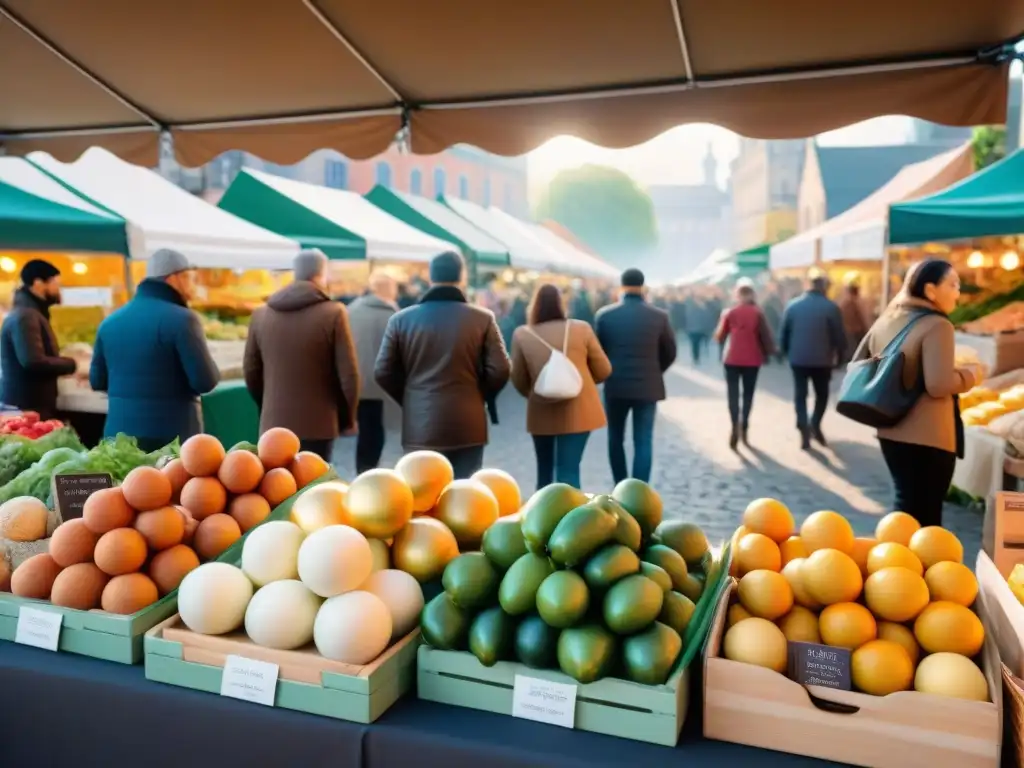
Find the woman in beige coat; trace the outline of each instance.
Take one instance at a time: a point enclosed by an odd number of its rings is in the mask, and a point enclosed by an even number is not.
[[[853,363],[877,355],[912,321],[921,316],[905,338],[900,351],[905,355],[905,386],[912,388],[923,378],[924,391],[910,411],[896,426],[878,430],[881,449],[895,486],[895,508],[914,516],[922,526],[941,525],[943,503],[951,483],[957,457],[963,455],[963,426],[960,418],[958,397],[981,381],[980,371],[973,367],[956,367],[954,328],[947,316],[955,307],[960,294],[960,280],[952,265],[942,260],[926,260],[908,272],[901,292],[870,330],[853,357]]]
[[[606,425],[606,417],[597,388],[611,373],[611,365],[589,323],[567,319],[561,292],[555,285],[543,284],[536,290],[528,312],[528,324],[515,330],[512,341],[512,384],[527,400],[527,430],[533,438],[536,453],[538,489],[557,481],[581,488],[580,465],[590,432]],[[554,349],[563,351],[582,377],[582,390],[573,399],[552,401],[533,393],[534,384]]]

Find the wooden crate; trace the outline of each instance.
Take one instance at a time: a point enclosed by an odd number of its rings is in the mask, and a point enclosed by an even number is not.
[[[281,651],[257,646],[242,633],[220,636],[205,636],[189,631],[176,615],[150,630],[145,636],[145,672],[147,679],[215,694],[220,693],[225,658],[232,655],[278,664],[279,672],[274,705],[282,708],[362,723],[372,723],[413,686],[415,679],[416,651],[421,639],[418,628],[394,644],[371,664],[363,666],[350,665],[325,659],[310,647],[293,651]]]
[[[973,702],[906,691],[880,697],[817,686],[803,686],[769,669],[727,660],[719,655],[729,599],[735,584],[730,584],[721,596],[705,654],[704,681],[704,735],[709,738],[874,768],[996,768],[1000,765],[1002,726],[1002,689],[996,645],[989,632],[982,654],[992,702]],[[812,700],[812,694],[820,704],[838,703],[855,709],[849,713],[826,711]]]
[[[126,664],[138,664],[144,659],[144,633],[177,613],[177,592],[174,591],[153,604],[132,615],[118,615],[99,610],[85,611],[55,606],[49,602],[18,597],[12,594],[0,592],[0,641],[14,641],[21,607],[26,606],[63,614],[58,650]],[[296,499],[304,492],[315,485],[337,479],[336,475],[332,472],[299,491],[276,508],[266,520],[287,520]],[[245,535],[223,553],[216,560],[235,564],[239,564]]]
[[[532,669],[516,662],[499,662],[492,667],[485,667],[469,652],[440,651],[424,645],[419,648],[418,669],[418,694],[421,699],[508,715],[512,713],[514,680],[517,674],[577,687],[575,729],[675,747],[688,710],[690,672],[685,666],[677,670],[664,685],[649,686],[609,677],[589,684],[579,684],[568,676],[556,671]]]
[[[986,518],[983,528],[983,548],[1005,580],[1016,564],[1024,563],[1024,493],[1004,492],[996,493],[994,501],[986,508]]]
[[[1024,608],[1010,589],[1006,579],[1012,567],[1004,574],[985,552],[979,552],[976,564],[976,574],[979,584],[980,596],[984,604],[987,620],[987,627],[996,644],[997,649],[1002,661],[1015,677],[1024,677]]]

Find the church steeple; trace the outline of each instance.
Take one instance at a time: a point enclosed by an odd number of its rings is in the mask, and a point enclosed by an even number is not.
[[[717,186],[717,160],[713,152],[711,143],[708,142],[706,154],[703,160],[704,176],[704,184],[710,186]]]

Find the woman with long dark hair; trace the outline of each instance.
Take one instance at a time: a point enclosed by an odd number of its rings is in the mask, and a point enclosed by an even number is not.
[[[726,377],[728,405],[732,425],[729,443],[731,449],[736,450],[739,440],[749,446],[749,426],[753,400],[760,368],[775,354],[775,344],[765,316],[757,304],[754,288],[748,279],[737,284],[736,295],[737,303],[723,314],[715,334],[716,341],[724,346],[723,359]]]
[[[567,318],[562,294],[556,286],[543,283],[535,292],[527,314],[527,323],[513,333],[511,380],[516,389],[527,399],[527,430],[533,438],[536,455],[538,489],[557,481],[581,488],[580,465],[590,432],[606,425],[606,415],[596,386],[611,374],[611,365],[589,323]],[[579,394],[567,399],[551,400],[534,392],[534,387],[542,370],[555,352],[563,354],[579,373],[582,383]]]
[[[928,259],[909,270],[901,292],[874,324],[853,356],[854,363],[880,354],[890,342],[913,322],[898,350],[904,354],[904,384],[908,389],[923,383],[923,392],[909,412],[896,426],[877,430],[881,448],[895,487],[895,509],[914,516],[922,526],[941,525],[943,504],[951,483],[957,457],[963,455],[963,425],[960,417],[958,396],[980,383],[982,373],[976,366],[958,367],[955,362],[954,328],[947,316],[956,306],[960,293],[960,280],[952,265],[943,260]]]

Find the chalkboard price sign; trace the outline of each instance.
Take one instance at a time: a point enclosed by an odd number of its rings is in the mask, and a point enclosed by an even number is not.
[[[52,481],[52,495],[56,509],[62,521],[82,517],[84,504],[88,497],[97,491],[113,487],[113,481],[111,475],[104,473],[84,473],[82,474],[66,474],[54,475]]]

